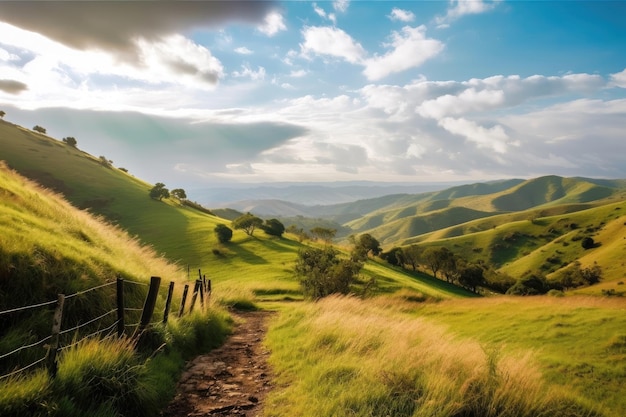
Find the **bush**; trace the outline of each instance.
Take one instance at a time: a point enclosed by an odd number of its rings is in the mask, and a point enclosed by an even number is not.
[[[231,241],[233,235],[233,231],[230,228],[223,224],[219,224],[215,227],[214,231],[219,242],[222,243],[226,243]]]
[[[581,245],[583,249],[589,249],[594,247],[595,245],[593,238],[589,237],[584,237],[581,241]]]
[[[536,274],[531,274],[517,281],[512,287],[507,290],[506,294],[511,295],[536,295],[545,294],[549,290],[549,286],[544,276],[538,273],[534,273]]]
[[[350,285],[356,278],[362,266],[361,263],[348,259],[338,259],[338,252],[329,246],[323,249],[313,248],[303,248],[299,253],[295,268],[295,274],[298,278],[303,289],[305,296],[312,299],[319,299],[335,293],[346,294],[350,291]]]

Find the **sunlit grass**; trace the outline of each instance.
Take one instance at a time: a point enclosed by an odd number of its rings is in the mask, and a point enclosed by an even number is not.
[[[547,384],[531,350],[503,351],[488,348],[473,339],[456,337],[444,327],[426,319],[409,316],[386,304],[343,297],[332,297],[313,304],[299,304],[287,309],[271,325],[267,343],[273,353],[271,358],[278,375],[278,389],[271,393],[266,411],[268,416],[488,416],[569,416],[602,415],[557,388]]]

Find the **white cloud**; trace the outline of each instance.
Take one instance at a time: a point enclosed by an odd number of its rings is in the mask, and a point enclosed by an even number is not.
[[[248,64],[244,64],[246,65],[242,65],[242,71],[234,71],[233,74],[234,77],[246,77],[256,81],[260,80],[264,80],[266,75],[266,71],[264,67],[259,66],[257,71],[253,71]]]
[[[407,26],[402,29],[402,32],[392,32],[392,40],[390,45],[393,49],[382,56],[377,56],[366,60],[364,74],[370,80],[378,80],[396,72],[401,72],[411,68],[417,67],[438,54],[443,50],[444,46],[440,41],[427,38],[425,34],[426,30],[425,26],[422,25],[414,28]]]
[[[483,0],[450,0],[450,5],[445,16],[440,16],[435,19],[435,22],[439,25],[443,27],[447,26],[451,22],[463,16],[471,14],[477,14],[484,13],[491,10],[497,6],[500,0],[496,0],[492,2],[488,3]]]
[[[253,54],[253,51],[251,50],[246,47],[239,47],[234,50],[234,51],[239,54],[244,55],[248,55]]]
[[[413,12],[397,8],[393,8],[391,14],[387,17],[393,21],[411,22],[415,20],[415,16]]]
[[[311,53],[322,55],[328,55],[343,59],[351,63],[358,63],[362,61],[366,53],[362,46],[343,30],[332,27],[305,27],[302,32],[304,39],[304,43],[300,44],[302,55],[307,56]]]
[[[258,30],[268,36],[275,36],[278,32],[287,30],[287,27],[284,21],[282,14],[277,11],[273,11],[267,14],[262,25],[258,26]]]
[[[350,2],[350,0],[334,0],[333,5],[334,9],[339,12],[346,12],[349,6]]]
[[[624,70],[618,73],[613,74],[612,73],[610,77],[613,85],[618,86],[616,87],[626,88],[626,69],[624,69]]]
[[[447,115],[456,115],[463,114],[474,111],[483,111],[487,109],[500,107],[504,102],[505,99],[503,90],[477,90],[474,88],[468,88],[459,94],[455,95],[446,94],[431,100],[424,101],[416,110],[421,116],[439,119]]]
[[[314,10],[317,15],[323,18],[326,18],[327,16],[325,10],[318,6],[316,2],[312,3],[312,6]]]
[[[186,83],[202,82],[206,85],[214,86],[223,75],[223,68],[221,62],[211,54],[208,49],[180,35],[172,35],[158,42],[150,43],[143,41],[138,42],[142,64],[154,75],[158,76],[163,82],[173,75]]]
[[[324,19],[327,19],[336,24],[337,20],[335,13],[328,13],[314,2],[312,5],[313,9],[316,14]]]
[[[297,70],[295,71],[290,71],[292,72],[288,75],[291,77],[295,78],[299,78],[303,77],[309,73],[305,70]]]
[[[0,61],[5,61],[7,62],[19,60],[19,56],[16,55],[8,52],[8,51],[2,48],[0,48]]]
[[[456,118],[447,117],[438,121],[439,125],[449,132],[464,137],[468,140],[475,143],[479,147],[489,149],[497,153],[506,153],[507,149],[508,136],[501,125],[496,125],[490,128],[483,127],[472,121],[462,118],[454,119]]]

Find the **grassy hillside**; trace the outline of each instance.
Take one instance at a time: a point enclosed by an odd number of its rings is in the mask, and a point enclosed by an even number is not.
[[[456,187],[441,191],[410,196],[389,196],[385,199],[377,199],[373,201],[379,203],[374,210],[363,214],[359,217],[344,224],[355,233],[370,233],[386,245],[403,244],[417,240],[417,236],[441,230],[440,234],[445,233],[459,233],[461,226],[475,219],[514,212],[525,214],[515,217],[520,218],[544,217],[556,211],[569,212],[624,199],[626,195],[623,181],[598,181],[579,178],[566,178],[554,176],[547,176],[525,181],[513,180],[484,184],[478,184]],[[500,220],[488,221],[482,224],[492,223],[497,224],[506,217],[499,217]],[[458,226],[451,231],[451,226]],[[364,206],[370,203],[365,201]]]
[[[178,319],[172,317],[166,326],[162,326],[138,345],[131,339],[103,338],[94,337],[74,343],[85,336],[107,328],[117,317],[108,313],[116,309],[115,285],[106,285],[121,277],[127,282],[124,291],[127,324],[137,324],[151,276],[160,276],[165,283],[175,282],[173,305],[180,305],[181,294],[187,278],[184,270],[162,257],[120,228],[103,222],[72,206],[60,196],[42,188],[9,169],[2,163],[0,167],[0,312],[57,299],[57,294],[68,294],[63,310],[62,329],[66,330],[100,317],[95,323],[62,337],[64,349],[59,353],[57,377],[53,378],[43,369],[35,366],[32,371],[0,380],[0,416],[36,416],[127,415],[146,416],[155,415],[173,391],[176,381],[171,377],[180,371],[187,357],[221,343],[228,330],[225,312],[214,308]],[[44,345],[38,343],[50,335],[53,308],[33,308],[0,316],[0,376],[34,362],[45,354]],[[156,305],[157,313],[164,310],[166,291],[160,291]],[[167,353],[156,355],[159,347],[167,339],[169,347]],[[22,346],[33,347],[21,351]]]
[[[200,217],[211,223],[212,218],[189,208],[181,206],[177,201],[169,200],[164,203],[153,200],[148,195],[151,185],[116,168],[103,165],[99,159],[47,136],[23,128],[0,120],[0,160],[4,160],[14,170],[46,187],[63,194],[75,207],[87,209],[94,214],[101,215],[109,221],[122,227],[132,235],[137,236],[145,243],[150,243],[158,253],[165,253],[169,259],[178,260],[183,264],[199,265],[204,251],[198,252],[194,245],[189,245],[186,235],[187,230],[194,221]],[[215,219],[212,227],[219,221]],[[208,239],[213,238],[210,232]]]
[[[332,297],[316,303],[301,302],[301,291],[292,273],[294,259],[302,244],[289,236],[278,240],[259,231],[252,237],[236,230],[231,243],[218,245],[213,232],[214,225],[228,221],[178,204],[175,200],[156,202],[147,197],[150,186],[114,168],[105,167],[92,157],[47,137],[0,121],[0,157],[16,169],[68,193],[68,200],[82,207],[95,202],[93,211],[109,217],[139,238],[130,240],[124,231],[96,222],[84,212],[75,212],[65,203],[4,169],[0,178],[0,240],[2,247],[0,285],[9,285],[3,295],[22,294],[21,279],[14,279],[15,264],[24,265],[38,286],[55,293],[62,284],[74,289],[96,282],[94,277],[148,277],[156,267],[168,279],[186,281],[188,264],[194,279],[198,267],[213,280],[215,295],[229,305],[248,300],[278,312],[266,339],[278,379],[264,412],[269,416],[360,416],[383,415],[406,416],[575,416],[620,417],[626,414],[623,392],[625,307],[622,299],[569,297],[557,298],[468,297],[468,292],[422,273],[415,273],[370,260],[361,272],[363,281],[375,278],[377,286],[372,298]],[[420,217],[432,225],[447,223],[439,219],[467,216],[464,222],[402,241],[444,246],[474,261],[484,260],[514,272],[548,265],[544,272],[557,275],[561,265],[574,258],[586,265],[601,263],[607,281],[585,290],[597,294],[600,288],[620,289],[623,271],[626,202],[618,191],[600,201],[585,199],[585,193],[596,195],[595,186],[619,189],[621,183],[567,184],[537,199],[546,203],[532,209],[506,213],[484,210],[523,182],[503,185],[462,187],[435,198],[432,194],[382,198],[360,209],[393,223]],[[13,384],[14,391],[0,386],[0,401],[13,401],[13,407],[46,402],[37,389],[72,389],[70,385],[52,388],[47,380],[40,385]],[[160,378],[175,383],[176,370],[155,360],[150,372],[161,368]],[[90,348],[93,357],[102,358],[108,351],[126,352],[121,345],[103,349]],[[588,250],[581,249],[580,237],[590,235],[600,245]],[[75,411],[73,415],[114,415],[91,409]],[[30,395],[28,404],[15,394],[17,389]],[[190,329],[172,330],[172,334],[194,334]],[[141,245],[148,241],[163,258]],[[158,415],[153,406],[145,415]],[[487,212],[489,217],[470,220]],[[416,206],[429,212],[426,217]]]

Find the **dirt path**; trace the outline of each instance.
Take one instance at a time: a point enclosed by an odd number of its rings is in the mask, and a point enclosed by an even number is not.
[[[262,415],[264,399],[271,386],[270,372],[267,362],[268,353],[262,344],[267,327],[267,319],[272,313],[260,311],[233,313],[236,323],[233,334],[229,337],[223,346],[197,358],[188,363],[177,386],[177,393],[174,399],[162,413],[162,417],[194,417],[209,416],[250,417]]]

